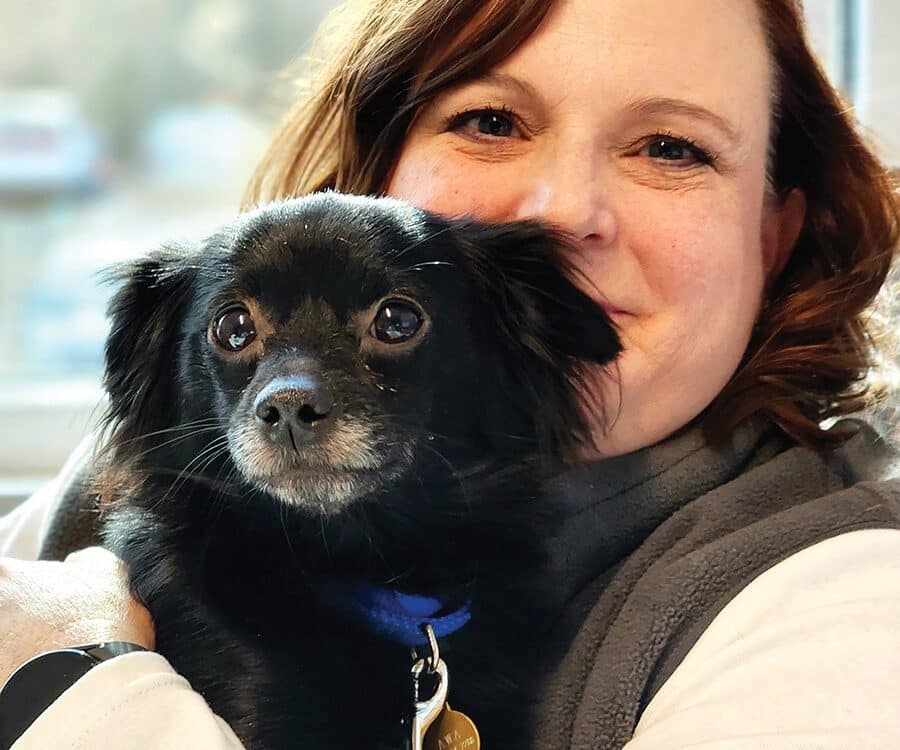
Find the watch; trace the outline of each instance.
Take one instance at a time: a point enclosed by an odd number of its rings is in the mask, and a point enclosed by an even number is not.
[[[62,693],[97,664],[116,656],[130,652],[147,650],[141,646],[126,642],[108,642],[91,645],[78,646],[56,650],[37,655],[26,662],[11,675],[0,690],[0,750],[8,750],[45,709],[49,707]]]

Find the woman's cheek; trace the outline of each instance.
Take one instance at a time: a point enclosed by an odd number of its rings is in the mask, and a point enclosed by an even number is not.
[[[385,190],[389,196],[408,201],[417,207],[451,217],[470,216],[486,222],[501,222],[515,219],[519,197],[513,187],[523,184],[521,171],[517,165],[485,163],[447,147],[441,148],[413,142],[403,150]]]
[[[447,198],[443,185],[444,177],[436,160],[419,154],[415,144],[408,144],[403,150],[389,179],[385,191],[388,196],[408,202],[422,209],[440,212],[441,199]]]
[[[693,406],[684,405],[689,410],[703,408],[726,383],[741,359],[758,310],[758,301],[762,283],[761,261],[751,262],[752,250],[732,227],[692,221],[681,225],[670,225],[671,232],[645,233],[647,243],[635,248],[647,287],[655,299],[656,309],[645,320],[635,319],[626,334],[627,343],[639,353],[630,363],[623,377],[642,389],[657,389],[653,399],[667,400],[681,398],[676,392],[689,389]],[[710,230],[697,235],[698,226]]]

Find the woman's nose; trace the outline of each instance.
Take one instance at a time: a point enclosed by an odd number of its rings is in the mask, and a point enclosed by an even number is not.
[[[614,241],[616,232],[616,220],[610,200],[608,181],[600,173],[597,156],[577,149],[572,149],[563,154],[553,153],[537,167],[534,176],[522,193],[517,209],[518,219],[534,218],[549,223],[571,234],[580,240],[589,240],[593,243],[608,244]]]

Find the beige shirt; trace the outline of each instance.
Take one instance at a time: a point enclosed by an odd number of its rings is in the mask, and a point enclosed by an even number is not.
[[[755,578],[719,613],[647,707],[626,750],[899,750],[900,734],[900,530],[869,529],[843,534],[798,552]],[[157,653],[131,653],[103,663],[84,676],[45,711],[14,746],[12,750],[121,750],[125,748],[217,750],[242,747],[234,733]],[[58,479],[0,521],[0,554],[34,560],[66,474],[75,464],[76,456]]]

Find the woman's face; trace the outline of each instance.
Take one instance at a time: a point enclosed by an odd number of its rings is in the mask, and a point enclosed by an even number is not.
[[[709,0],[559,0],[534,36],[487,75],[441,95],[422,111],[408,136],[388,184],[387,193],[451,217],[466,214],[488,221],[540,218],[574,234],[579,244],[579,264],[599,290],[594,293],[619,327],[625,350],[619,361],[618,385],[597,375],[609,415],[617,417],[607,434],[598,433],[601,456],[625,453],[661,440],[697,416],[722,389],[740,362],[758,312],[767,275],[776,272],[800,225],[766,197],[765,182],[772,74],[761,24],[753,0],[719,0],[712,11]]]

